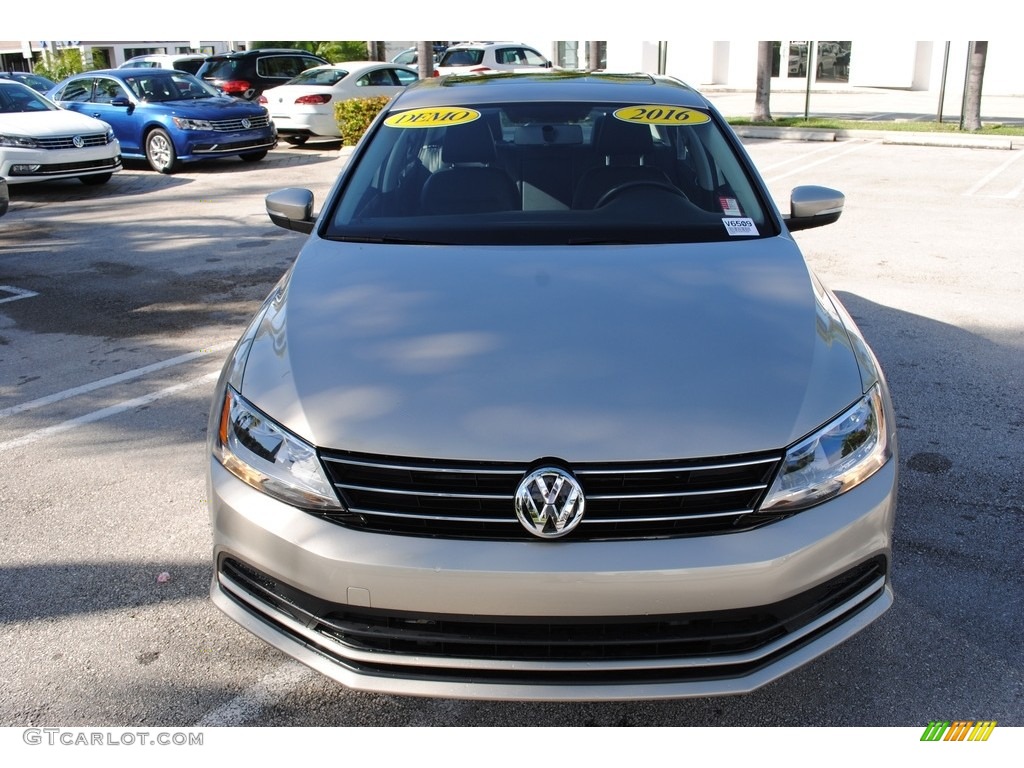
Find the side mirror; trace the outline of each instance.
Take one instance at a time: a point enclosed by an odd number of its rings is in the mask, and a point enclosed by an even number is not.
[[[785,219],[788,229],[792,232],[821,226],[833,223],[838,220],[843,211],[845,196],[837,190],[818,186],[798,186],[791,191],[790,205],[791,213]]]
[[[286,229],[307,234],[311,233],[316,220],[313,214],[314,196],[310,190],[299,188],[286,188],[268,194],[265,199],[267,213],[274,224]]]
[[[123,96],[119,96],[114,98],[110,101],[111,106],[120,107],[131,107],[131,102],[127,97]]]

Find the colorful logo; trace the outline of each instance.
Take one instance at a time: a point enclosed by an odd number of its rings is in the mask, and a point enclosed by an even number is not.
[[[926,728],[920,740],[925,741],[987,741],[997,724],[997,721],[980,721],[976,722],[970,721],[931,721]]]

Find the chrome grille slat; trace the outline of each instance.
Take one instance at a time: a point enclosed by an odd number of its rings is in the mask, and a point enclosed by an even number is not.
[[[248,118],[249,126],[248,128],[243,127],[241,118],[235,119],[210,121],[213,130],[220,132],[239,131],[267,127],[270,123],[270,118],[268,114],[263,116],[254,116]]]
[[[523,463],[406,458],[321,451],[324,468],[345,506],[345,512],[325,514],[326,518],[341,525],[376,532],[454,538],[533,540],[533,536],[518,524],[513,501],[518,483],[536,465]],[[580,528],[566,539],[618,539],[702,535],[750,529],[775,519],[755,512],[774,475],[782,454],[761,454],[708,459],[615,463],[579,463],[571,467],[586,497],[586,511]]]
[[[40,148],[49,150],[56,149],[76,149],[74,142],[76,136],[81,139],[83,143],[83,147],[100,146],[106,146],[108,143],[106,133],[100,133],[98,134],[79,134],[57,137],[53,137],[36,139],[36,143]]]

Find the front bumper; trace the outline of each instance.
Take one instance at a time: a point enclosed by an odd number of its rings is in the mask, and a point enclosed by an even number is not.
[[[210,588],[214,603],[237,622],[284,652],[352,688],[398,694],[522,700],[618,700],[742,693],[764,685],[841,643],[881,615],[893,603],[888,574],[895,495],[895,461],[849,493],[780,522],[743,533],[675,539],[605,542],[519,542],[457,541],[356,532],[310,516],[252,490],[213,462],[210,477],[217,571]]]
[[[230,156],[272,150],[277,144],[277,131],[272,127],[257,130],[225,132],[202,131],[188,132],[176,140],[176,150],[180,160],[188,161],[211,157]]]
[[[6,177],[9,184],[27,183],[59,179],[75,179],[84,176],[109,173],[121,170],[120,146],[116,142],[105,146],[76,149],[40,149],[4,147],[0,161],[0,176]]]

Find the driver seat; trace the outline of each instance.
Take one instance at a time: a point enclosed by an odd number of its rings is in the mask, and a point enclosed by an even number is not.
[[[584,172],[576,186],[572,204],[572,209],[592,209],[601,198],[609,191],[629,182],[651,182],[672,185],[667,173],[657,167],[644,164],[645,156],[653,153],[654,147],[650,126],[625,122],[607,114],[596,127],[595,152],[602,156],[603,163]]]

